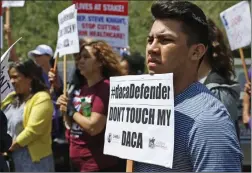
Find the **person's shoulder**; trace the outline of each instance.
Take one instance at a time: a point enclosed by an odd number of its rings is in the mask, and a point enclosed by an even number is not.
[[[178,97],[180,98],[175,98],[175,110],[193,118],[193,119],[200,114],[205,111],[213,111],[220,108],[224,106],[221,103],[203,84],[199,83],[195,83],[183,92],[184,93]]]
[[[110,83],[108,79],[105,79],[101,81],[97,84],[99,85],[96,85],[95,90],[95,95],[103,98],[109,98],[110,88]]]
[[[51,94],[50,96],[49,92],[45,91],[40,91],[35,94],[34,95],[31,99],[34,100],[51,100]]]
[[[102,80],[102,81],[98,83],[97,88],[99,88],[100,91],[100,89],[105,90],[109,90],[110,86],[110,82],[109,79],[106,79]]]

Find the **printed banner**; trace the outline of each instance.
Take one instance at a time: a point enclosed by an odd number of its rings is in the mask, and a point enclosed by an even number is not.
[[[8,94],[14,90],[12,84],[11,84],[8,72],[9,65],[8,62],[10,54],[10,52],[13,47],[22,37],[20,38],[13,44],[11,46],[1,57],[1,63],[0,68],[1,66],[0,83],[1,98],[1,103],[2,101]]]
[[[220,17],[225,28],[229,42],[232,51],[249,45],[250,45],[251,41],[251,20],[250,7],[248,1],[243,1],[227,9],[221,13],[220,12]]]
[[[75,4],[78,11],[78,18],[77,16],[78,24],[79,38],[90,37],[99,40],[103,40],[110,44],[113,47],[124,48],[128,46],[128,1],[106,1],[84,0],[73,0],[74,5]]]
[[[64,55],[76,53],[80,52],[79,51],[79,42],[77,26],[77,11],[75,8],[75,4],[72,5],[60,13],[58,16],[59,29],[58,34],[57,48],[55,52],[57,52],[59,53],[59,57],[61,57]]]
[[[111,155],[126,159],[153,164],[171,168],[173,164],[174,142],[174,99],[173,78],[173,74],[157,74],[153,75],[138,75],[134,76],[112,77],[110,79],[110,97],[105,136],[104,153],[105,154]]]

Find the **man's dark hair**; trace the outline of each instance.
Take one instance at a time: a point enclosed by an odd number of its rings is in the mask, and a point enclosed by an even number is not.
[[[182,30],[188,37],[187,43],[189,46],[193,44],[200,43],[204,44],[206,47],[208,44],[208,27],[205,14],[204,13],[198,6],[190,2],[184,1],[170,1],[158,0],[152,4],[151,11],[155,19],[162,19],[160,20],[170,19],[180,21],[182,22]]]

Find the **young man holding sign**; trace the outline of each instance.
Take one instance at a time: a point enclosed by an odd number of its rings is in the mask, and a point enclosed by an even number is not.
[[[148,41],[146,49],[146,55],[147,67],[150,74],[154,74],[173,73],[174,77],[175,115],[175,136],[173,164],[172,169],[150,164],[135,162],[134,166],[134,170],[138,172],[145,172],[149,171],[153,172],[174,171],[172,172],[186,171],[184,172],[223,171],[241,171],[242,154],[234,126],[224,105],[212,95],[208,89],[197,81],[197,71],[203,57],[207,50],[208,44],[208,27],[206,17],[201,9],[195,5],[189,2],[175,1],[156,1],[151,8],[152,14],[155,19],[148,37]]]

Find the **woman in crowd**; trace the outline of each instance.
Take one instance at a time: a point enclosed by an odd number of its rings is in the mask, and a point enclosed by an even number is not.
[[[68,112],[66,115],[72,119],[70,134],[70,157],[73,163],[74,171],[88,172],[99,171],[105,172],[116,171],[121,171],[118,167],[118,158],[106,155],[103,154],[104,139],[106,120],[109,98],[109,78],[112,76],[119,76],[123,74],[120,65],[118,56],[108,44],[103,41],[92,41],[82,45],[80,49],[80,56],[77,57],[78,64],[77,65],[81,75],[85,77],[87,82],[74,90],[73,95],[67,98],[62,95],[58,100],[58,104],[60,105],[60,109]]]
[[[67,91],[69,96],[73,95],[73,92],[74,90],[79,88],[85,84],[86,84],[86,80],[85,77],[80,74],[80,70],[77,67],[80,57],[79,59],[80,54],[78,53],[74,53],[76,54],[73,54],[75,65],[70,79],[67,83]],[[64,152],[65,158],[63,163],[57,164],[55,166],[56,172],[57,170],[62,171],[60,170],[64,169],[64,171],[71,171],[71,167],[69,164],[69,150],[67,153],[65,149],[66,146],[68,151],[69,147],[69,146],[64,145]],[[50,82],[53,86],[54,88],[56,87],[57,89],[57,83],[55,82],[59,81],[58,78],[59,77],[56,73],[56,76],[55,73],[53,69],[51,69],[48,74],[48,77]],[[64,121],[65,127],[65,134],[66,142],[70,143],[69,142],[70,134],[70,128],[67,122],[68,120],[69,122],[69,118],[65,117],[65,123]],[[54,152],[56,156],[55,160],[59,156],[61,159],[62,157],[62,152],[56,152],[59,148],[58,144],[54,149]],[[80,48],[81,46],[81,45],[86,43],[91,40],[90,38],[86,38],[84,39],[80,39],[79,42]],[[70,170],[69,168],[70,166]]]
[[[209,41],[210,41],[207,53],[204,56],[199,68],[198,74],[198,78],[200,82],[205,84],[210,91],[225,105],[232,119],[236,126],[238,136],[239,135],[238,128],[238,102],[240,94],[240,85],[232,80],[235,75],[233,61],[231,54],[231,50],[227,47],[224,41],[224,36],[220,30],[211,19],[208,19],[209,37]]]
[[[12,158],[14,162],[15,172],[39,172],[37,171],[49,172],[54,171],[54,164],[51,146],[51,133],[53,106],[48,90],[42,76],[42,69],[35,64],[33,60],[29,60],[24,62],[16,62],[10,66],[9,71],[10,80],[16,92],[11,93],[5,98],[1,104],[1,108],[7,117],[8,123],[8,132],[11,136],[13,140],[12,144],[9,150],[12,154]]]
[[[142,74],[144,73],[145,65],[145,59],[144,57],[139,54],[141,53],[136,52],[130,55],[126,54],[122,54],[121,65],[126,74],[131,75],[137,75]]]
[[[42,75],[44,80],[47,87],[50,88],[51,84],[48,77],[48,74],[51,68],[54,67],[54,61],[55,61],[53,57],[53,51],[51,47],[47,45],[43,44],[36,46],[36,49],[32,50],[28,52],[28,57],[34,60],[42,69],[43,73]],[[62,81],[57,73],[57,79],[54,83],[54,88],[53,93],[50,93],[54,106],[53,116],[52,121],[52,139],[54,140],[61,137],[61,131],[62,127],[61,125],[63,121],[62,120],[60,116],[60,114],[57,108],[56,103],[57,98],[62,94]]]

